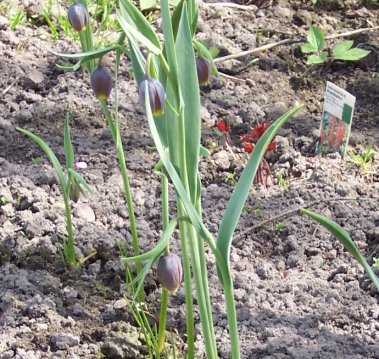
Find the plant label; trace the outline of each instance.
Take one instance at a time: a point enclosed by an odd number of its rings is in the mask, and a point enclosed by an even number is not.
[[[325,94],[323,111],[320,125],[319,138],[316,151],[319,153],[340,152],[343,157],[346,152],[349,139],[353,113],[356,98],[345,90],[330,82],[327,82]]]

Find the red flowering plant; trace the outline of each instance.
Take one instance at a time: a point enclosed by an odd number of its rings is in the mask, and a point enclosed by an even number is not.
[[[229,134],[231,128],[230,127],[225,121],[221,120],[217,121],[216,121],[215,125],[218,130],[224,137],[226,144],[231,145]]]
[[[251,133],[246,134],[240,137],[241,145],[245,152],[249,154],[252,152],[257,142],[263,135],[269,127],[269,123],[267,122],[260,123],[258,122],[254,128],[253,126]],[[270,168],[267,159],[263,158],[258,168],[255,178],[255,183],[261,183],[265,188],[269,187],[272,182],[272,178]],[[265,152],[265,154],[276,149],[275,137],[268,146]]]

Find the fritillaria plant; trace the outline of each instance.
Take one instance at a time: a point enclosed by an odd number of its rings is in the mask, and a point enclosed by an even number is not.
[[[134,263],[137,267],[137,276],[133,282],[137,287],[137,293],[143,291],[143,280],[154,264],[158,263],[158,275],[163,287],[158,336],[159,348],[163,350],[168,297],[178,286],[183,275],[186,303],[187,349],[186,358],[195,359],[195,337],[192,288],[194,283],[207,359],[217,359],[218,354],[208,282],[207,263],[204,246],[208,245],[215,256],[220,284],[224,291],[228,319],[232,359],[240,359],[240,353],[233,285],[229,259],[232,238],[255,175],[267,148],[282,125],[303,106],[297,106],[273,123],[257,141],[227,206],[216,239],[209,233],[202,220],[201,197],[201,183],[199,169],[199,156],[210,153],[201,146],[200,85],[209,84],[211,75],[218,75],[210,53],[204,45],[195,39],[198,14],[198,7],[195,0],[181,0],[171,14],[168,0],[160,0],[163,35],[163,42],[149,22],[131,0],[120,0],[118,19],[122,31],[117,42],[102,49],[92,49],[88,21],[82,43],[83,53],[60,56],[81,58],[78,63],[71,68],[75,70],[86,64],[93,77],[99,69],[90,64],[112,50],[116,55],[114,74],[114,116],[110,113],[105,82],[98,86],[91,82],[95,95],[99,98],[102,109],[110,127],[117,151],[128,207],[135,256],[122,258],[127,265]],[[155,247],[146,253],[140,254],[134,211],[118,120],[118,77],[120,58],[124,52],[131,61],[140,99],[145,110],[148,123],[160,159],[154,171],[162,179],[162,234]],[[169,251],[169,243],[178,227],[182,262]],[[168,184],[169,179],[175,187],[176,217],[171,218]],[[100,66],[101,76],[105,81],[105,72]]]

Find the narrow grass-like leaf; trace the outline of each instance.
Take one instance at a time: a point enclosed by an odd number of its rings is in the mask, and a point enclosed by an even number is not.
[[[308,216],[316,221],[324,227],[337,238],[340,242],[350,253],[364,269],[367,273],[379,292],[379,278],[375,274],[371,267],[361,253],[355,244],[346,230],[333,221],[324,216],[318,214],[313,212],[306,209],[301,209],[302,212]]]
[[[64,131],[64,146],[66,161],[66,165],[67,169],[69,169],[73,167],[74,161],[74,153],[71,139],[69,123],[69,113],[67,113],[65,122]]]
[[[17,128],[17,130],[31,139],[37,144],[38,144],[47,156],[51,162],[55,170],[59,180],[61,186],[64,192],[68,191],[67,186],[67,181],[61,166],[56,156],[50,148],[41,138],[34,134],[26,130],[19,128]]]
[[[98,58],[105,55],[107,53],[115,50],[120,48],[121,46],[117,44],[115,44],[110,46],[99,49],[89,51],[85,52],[71,54],[63,53],[56,52],[52,50],[49,50],[49,52],[59,57],[68,58],[87,58],[87,60]]]
[[[133,299],[138,300],[139,293],[142,289],[143,288],[145,279],[152,267],[158,259],[160,254],[159,253],[156,257],[150,258],[150,259],[146,261],[146,263],[143,268],[138,275],[134,277],[131,281],[127,283],[126,287],[129,288],[133,288],[134,290],[134,294]],[[134,288],[136,284],[137,284],[137,288]]]
[[[161,238],[158,242],[158,243],[154,248],[147,252],[143,254],[137,256],[129,257],[122,257],[122,259],[125,263],[129,264],[130,263],[136,263],[134,264],[140,263],[144,261],[149,260],[156,257],[165,250],[166,247],[172,234],[176,227],[177,223],[177,222],[174,218],[169,224],[162,234]]]
[[[267,148],[276,134],[283,125],[304,106],[302,105],[297,105],[273,123],[256,144],[252,153],[231,196],[221,222],[217,238],[217,247],[228,266],[229,266],[229,257],[233,234],[237,225],[249,192],[259,166]],[[222,279],[219,272],[220,281],[222,281]]]
[[[197,26],[198,14],[198,7],[196,1],[197,0],[190,0],[188,1],[182,0],[180,1],[179,1],[173,13],[172,18],[172,23],[174,38],[176,39],[177,34],[182,13],[183,6],[186,5],[187,8],[188,20],[190,24],[190,28],[192,37],[193,37],[196,31]]]
[[[82,46],[82,48],[86,53],[86,51],[90,51],[93,49],[93,45],[92,34],[91,24],[88,17],[85,31],[83,31],[79,32],[80,41]],[[95,67],[96,65],[94,59],[93,59],[86,61],[88,71],[91,73]],[[88,11],[87,0],[77,0],[77,2],[82,4],[86,9],[88,14]]]

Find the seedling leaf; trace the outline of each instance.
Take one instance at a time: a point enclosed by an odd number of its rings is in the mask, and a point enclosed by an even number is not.
[[[333,50],[333,54],[335,58],[339,60],[352,61],[356,61],[366,56],[371,52],[369,51],[357,48],[351,48],[353,45],[353,41],[349,40],[341,43],[337,45],[336,46]]]
[[[306,54],[307,53],[317,52],[317,48],[315,48],[312,44],[308,43],[304,43],[301,47],[301,49],[302,53]]]
[[[327,58],[327,53],[322,53],[324,54],[318,55],[313,55],[309,56],[308,61],[307,59],[307,64],[310,65],[320,64],[324,62],[325,62],[326,58]],[[325,54],[326,54],[326,56],[324,55]]]
[[[318,27],[311,26],[308,32],[307,36],[307,40],[310,45],[316,50],[314,51],[321,51],[324,47],[324,34],[321,29],[317,28]]]

